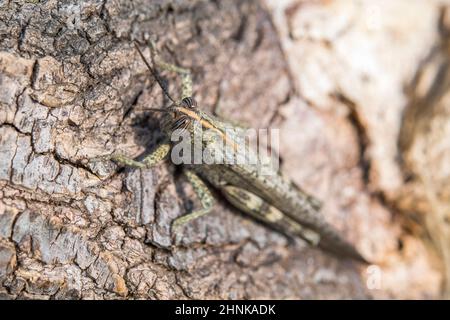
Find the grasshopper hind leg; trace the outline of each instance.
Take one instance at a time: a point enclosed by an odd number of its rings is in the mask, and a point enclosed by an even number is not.
[[[320,240],[320,235],[311,229],[305,228],[275,207],[269,204],[264,200],[258,196],[244,189],[235,186],[227,185],[222,188],[221,190],[226,199],[237,208],[284,234],[289,238],[300,237],[311,245],[317,245]]]
[[[339,256],[351,258],[364,263],[368,263],[358,252],[353,246],[338,235],[331,226],[327,227],[323,226],[324,230],[319,233],[311,228],[303,226],[299,222],[294,220],[275,207],[269,204],[264,200],[258,196],[244,189],[237,187],[228,185],[220,189],[229,202],[242,211],[265,223],[289,237],[300,237],[311,245],[320,247]]]

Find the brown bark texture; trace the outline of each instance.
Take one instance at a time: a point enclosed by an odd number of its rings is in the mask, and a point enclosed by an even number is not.
[[[449,184],[448,103],[448,44],[450,21],[445,1],[289,1],[183,1],[142,1],[108,0],[52,1],[0,1],[0,297],[4,299],[190,299],[322,298],[437,298],[444,292],[449,261]],[[151,38],[165,60],[193,70],[195,97],[201,108],[251,128],[280,128],[281,171],[324,203],[322,214],[375,264],[366,267],[319,252],[299,240],[294,243],[234,210],[218,195],[213,213],[188,224],[176,238],[171,232],[170,221],[200,206],[192,189],[178,168],[167,162],[150,169],[121,168],[110,161],[91,161],[118,152],[135,158],[149,152],[162,138],[157,115],[148,108],[161,108],[166,101],[133,46],[133,39],[144,45]],[[162,72],[175,97],[180,88],[177,76]]]

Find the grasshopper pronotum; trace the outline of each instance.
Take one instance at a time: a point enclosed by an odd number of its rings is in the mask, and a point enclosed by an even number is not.
[[[174,220],[172,227],[176,229],[193,220],[209,213],[213,207],[214,199],[208,188],[208,184],[215,188],[235,207],[290,237],[300,237],[312,245],[317,246],[342,257],[351,258],[362,262],[366,262],[362,255],[329,224],[322,217],[319,212],[321,203],[283,178],[277,170],[264,174],[260,174],[258,164],[250,163],[201,163],[199,164],[183,164],[185,174],[192,186],[201,203],[202,208],[180,217]],[[167,139],[157,147],[154,151],[139,162],[119,154],[114,155],[110,158],[120,164],[137,168],[150,167],[164,159],[169,153],[173,146],[169,139],[175,130],[181,130],[191,136],[202,130],[207,129],[215,132],[214,139],[203,138],[201,144],[203,148],[218,153],[217,146],[217,139],[225,144],[233,146],[232,151],[238,154],[240,149],[235,147],[242,143],[235,135],[229,134],[226,129],[232,126],[200,110],[192,96],[192,85],[191,74],[189,70],[156,59],[156,50],[154,44],[151,45],[153,67],[146,59],[136,43],[137,50],[153,76],[171,103],[166,109],[153,109],[163,113],[162,129],[167,134]],[[180,100],[174,100],[170,95],[155,69],[155,65],[162,69],[178,73],[182,78],[182,93]],[[257,155],[247,148],[245,157],[259,160]]]

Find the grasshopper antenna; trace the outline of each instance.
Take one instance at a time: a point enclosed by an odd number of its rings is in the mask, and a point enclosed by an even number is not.
[[[147,110],[155,112],[161,112],[165,113],[170,112],[166,109],[156,108],[148,108]]]
[[[149,63],[144,56],[137,43],[137,42],[134,41],[135,48],[136,48],[139,54],[150,71],[156,80],[166,96],[174,103],[175,103],[174,99],[172,98],[168,92],[168,91],[161,78],[156,71]],[[152,59],[153,61],[153,56]]]

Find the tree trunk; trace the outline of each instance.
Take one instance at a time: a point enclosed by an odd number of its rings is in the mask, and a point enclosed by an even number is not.
[[[435,254],[415,235],[403,230],[404,219],[396,215],[395,197],[405,184],[400,165],[396,162],[397,144],[405,98],[402,85],[412,80],[422,60],[439,40],[437,29],[440,9],[438,2],[414,3],[400,1],[384,6],[346,2],[265,1],[89,1],[3,1],[0,6],[0,297],[4,298],[100,299],[309,298],[438,297],[442,278]],[[95,161],[116,151],[134,157],[147,153],[161,138],[157,115],[148,109],[162,107],[166,101],[133,46],[134,39],[144,48],[149,39],[154,40],[163,59],[193,70],[195,97],[201,108],[253,128],[280,128],[282,172],[324,202],[323,215],[367,256],[381,266],[359,266],[325,254],[299,241],[293,243],[234,210],[219,196],[213,213],[184,227],[181,238],[171,234],[170,222],[200,205],[189,184],[168,161],[151,169],[122,169],[109,161]],[[371,28],[363,14],[379,9],[384,22]],[[176,76],[164,73],[172,95],[177,96],[180,86]],[[405,64],[392,71],[391,59]],[[405,7],[410,11],[406,18],[396,18]],[[380,57],[370,56],[379,50],[376,45],[387,51]]]

